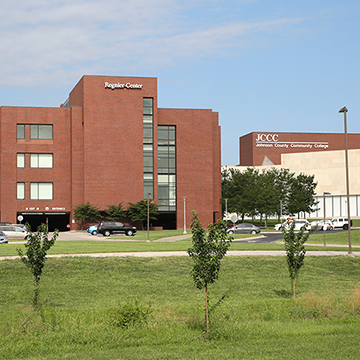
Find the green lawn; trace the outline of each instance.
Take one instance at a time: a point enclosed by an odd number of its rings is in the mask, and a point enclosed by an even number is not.
[[[337,231],[327,231],[326,234],[326,244],[343,245],[347,245],[349,244],[348,237],[348,231],[340,230],[341,231],[335,230]],[[314,234],[311,235],[307,243],[322,244],[324,243],[324,236],[323,231],[322,233],[318,233]],[[351,241],[352,245],[356,246],[360,246],[360,230],[354,230],[352,231],[351,232]]]
[[[124,252],[140,252],[163,251],[186,251],[191,245],[191,241],[169,242],[144,242],[142,241],[136,242],[117,241],[119,242],[109,241],[57,241],[53,247],[48,252],[48,254],[78,254],[101,253]],[[232,243],[229,250],[284,250],[284,245],[279,243],[277,244],[258,244],[243,242]],[[0,244],[0,256],[18,256],[17,249],[22,249],[25,253],[25,246],[22,244],[15,244],[10,242],[9,244]],[[325,249],[329,251],[344,251],[345,248],[328,245]],[[307,250],[324,250],[324,246],[320,245],[318,246],[307,246]]]
[[[188,257],[142,258],[74,258],[48,259],[41,279],[40,310],[36,312],[30,309],[33,293],[33,283],[29,270],[18,260],[0,261],[0,359],[58,360],[99,359],[109,360],[124,359],[332,359],[359,359],[360,313],[360,258],[338,257],[306,257],[297,284],[297,300],[291,299],[291,287],[284,257],[255,257],[229,257],[224,259],[217,283],[210,285],[210,304],[214,304],[227,290],[231,289],[230,295],[212,315],[209,340],[204,335],[204,293],[196,289],[190,276],[191,261]],[[110,309],[118,305],[132,302],[137,296],[142,306],[152,305],[147,325],[121,328],[110,325]]]

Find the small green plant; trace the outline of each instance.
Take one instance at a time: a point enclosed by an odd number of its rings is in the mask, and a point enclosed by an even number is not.
[[[295,221],[287,220],[282,227],[282,230],[284,238],[284,242],[288,267],[290,278],[292,282],[293,293],[293,297],[295,300],[296,293],[295,291],[296,279],[298,276],[300,269],[303,265],[306,252],[304,243],[308,240],[310,234],[315,230],[311,228],[305,235],[304,233],[305,229],[301,229],[296,235],[294,229],[295,225]]]
[[[138,297],[134,300],[124,304],[120,304],[116,307],[110,308],[109,312],[110,324],[113,326],[124,328],[128,328],[136,325],[141,326],[147,324],[148,318],[152,311],[150,304],[146,306],[146,305],[140,303]]]
[[[224,221],[222,221],[208,225],[208,234],[206,237],[206,233],[199,220],[197,214],[194,210],[191,224],[192,234],[192,247],[187,251],[194,263],[192,274],[195,285],[200,290],[205,288],[205,319],[207,336],[209,333],[209,320],[208,285],[215,282],[217,280],[220,269],[220,261],[224,258],[233,238],[227,236],[226,229],[226,225]],[[223,296],[215,306],[216,308],[224,300],[226,296]]]
[[[17,250],[22,262],[30,269],[34,277],[35,287],[35,293],[34,295],[33,304],[36,311],[38,305],[39,289],[39,285],[42,272],[45,265],[46,258],[47,252],[54,244],[59,234],[59,230],[55,230],[50,240],[48,238],[48,234],[47,227],[44,223],[37,227],[37,232],[34,233],[29,230],[29,238],[27,243],[25,244],[26,250],[25,256],[21,249],[17,249]],[[27,224],[28,229],[30,229],[30,225]]]

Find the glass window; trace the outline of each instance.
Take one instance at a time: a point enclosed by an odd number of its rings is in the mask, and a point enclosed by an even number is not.
[[[53,154],[31,154],[30,157],[30,167],[33,168],[52,168],[53,166]]]
[[[21,200],[25,199],[25,183],[21,182],[18,182],[17,185],[17,199]]]
[[[144,172],[152,173],[153,171],[153,158],[152,154],[148,156],[147,154],[144,154]]]
[[[153,129],[152,124],[148,124],[146,122],[143,126],[143,143],[153,143]]]
[[[153,113],[153,99],[151,98],[143,98],[143,114],[150,115],[154,114]]]
[[[25,139],[25,125],[23,124],[17,124],[17,139]]]
[[[176,211],[176,127],[172,125],[158,125],[158,183],[159,205],[159,211]]]
[[[31,139],[53,139],[53,126],[51,125],[31,125],[30,127]]]
[[[152,125],[153,121],[153,116],[151,115],[143,115],[143,123],[151,123]]]
[[[35,200],[52,200],[53,198],[53,184],[51,183],[31,183],[30,186],[30,199]]]
[[[24,168],[25,166],[25,154],[23,153],[18,153],[17,156],[17,167],[20,168]]]

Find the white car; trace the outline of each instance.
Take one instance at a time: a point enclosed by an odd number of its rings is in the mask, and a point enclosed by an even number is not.
[[[316,228],[318,230],[328,230],[330,231],[334,229],[334,224],[329,220],[325,220],[325,227],[324,225],[324,221],[322,220],[320,221],[315,221],[311,222],[311,226],[312,228]]]
[[[13,226],[0,226],[0,231],[1,231],[10,239],[28,239],[28,235],[29,236],[27,231],[19,227]]]
[[[295,222],[294,229],[295,231],[304,230],[310,230],[311,228],[311,226],[308,220],[304,219],[288,219],[283,223],[277,224],[274,226],[274,230],[282,230],[284,226],[285,230],[289,230],[290,228],[290,226],[293,221]]]

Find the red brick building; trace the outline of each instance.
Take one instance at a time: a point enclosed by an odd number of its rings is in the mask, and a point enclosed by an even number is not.
[[[341,150],[345,150],[345,137],[344,133],[340,134],[330,133],[307,133],[253,132],[240,137],[240,166],[247,166],[276,165],[281,165],[281,154],[290,153],[325,151]],[[348,134],[348,149],[360,149],[360,134]]]
[[[50,231],[56,227],[64,231],[69,223],[72,229],[80,227],[73,219],[72,209],[79,204],[89,202],[104,211],[108,206],[123,202],[125,208],[129,202],[136,202],[149,196],[159,205],[159,225],[169,228],[184,229],[184,208],[186,208],[186,227],[189,228],[192,210],[196,210],[204,225],[221,218],[221,172],[220,127],[218,123],[218,114],[210,110],[180,109],[158,109],[157,104],[157,78],[94,76],[84,76],[72,90],[67,101],[59,108],[13,107],[1,106],[0,114],[0,221],[16,222],[19,215],[34,226],[41,222],[48,222]]]

